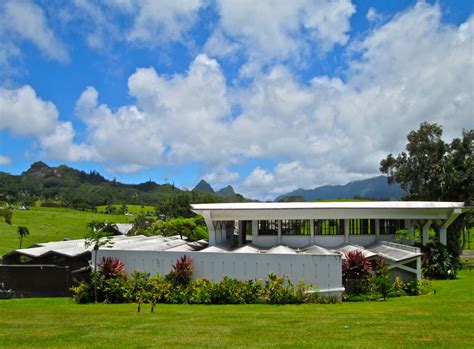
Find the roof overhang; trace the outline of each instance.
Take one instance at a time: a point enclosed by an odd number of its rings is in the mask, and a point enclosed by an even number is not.
[[[231,203],[209,204],[191,204],[193,212],[203,215],[209,215],[213,221],[230,220],[254,220],[259,219],[263,220],[284,219],[395,219],[419,219],[446,220],[454,213],[461,213],[465,203],[459,202],[432,202],[388,201],[378,202],[303,202],[281,203]]]

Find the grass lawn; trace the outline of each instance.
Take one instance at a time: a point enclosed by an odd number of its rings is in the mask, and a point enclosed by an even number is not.
[[[457,280],[432,282],[437,293],[425,296],[396,298],[383,302],[347,303],[331,305],[288,305],[284,306],[252,305],[207,306],[197,305],[158,305],[151,314],[148,305],[143,306],[142,313],[136,313],[136,304],[112,305],[76,305],[69,299],[24,299],[0,301],[0,347],[40,347],[44,346],[65,347],[141,347],[152,346],[168,348],[197,347],[283,347],[332,348],[336,347],[365,348],[418,348],[429,347],[474,348],[474,271],[465,270],[461,272]]]
[[[90,212],[86,212],[64,208],[54,208],[34,207],[26,211],[17,210],[13,211],[12,226],[9,226],[0,216],[0,256],[10,251],[19,247],[19,239],[17,233],[18,226],[27,226],[31,234],[23,239],[23,247],[28,247],[35,243],[40,242],[57,241],[66,238],[74,239],[83,238],[87,231],[86,223],[96,220],[99,221],[106,221],[116,223],[123,223],[134,218],[130,218],[123,215],[109,215]]]

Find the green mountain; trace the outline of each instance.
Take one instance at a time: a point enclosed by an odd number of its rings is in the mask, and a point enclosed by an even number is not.
[[[211,185],[204,180],[202,178],[199,183],[192,189],[192,191],[197,192],[211,193],[213,194],[215,193]]]
[[[351,182],[344,185],[328,185],[319,187],[312,189],[298,189],[289,193],[281,195],[274,200],[277,201],[308,201],[321,200],[344,199],[351,199],[355,198],[359,199],[380,200],[398,200],[405,194],[399,184],[388,185],[386,176],[378,176],[372,178]]]
[[[214,191],[214,190],[210,184],[205,181],[205,180],[201,179],[200,181],[193,189],[194,192],[199,192],[216,194],[217,196],[225,198],[231,198],[236,196],[237,195],[234,190],[232,186],[229,185],[217,191]]]
[[[108,180],[95,170],[88,173],[63,165],[55,167],[51,167],[41,161],[35,163],[20,175],[13,175],[0,171],[0,202],[17,203],[31,205],[36,201],[41,201],[43,206],[62,206],[83,209],[92,209],[99,205],[122,204],[156,205],[170,198],[177,196],[187,196],[187,201],[194,203],[204,202],[247,201],[241,195],[223,196],[216,194],[208,184],[210,189],[188,191],[182,190],[170,184],[158,184],[152,181],[136,184],[126,184],[118,182],[114,179]]]
[[[231,197],[235,195],[236,194],[232,186],[229,185],[217,191],[216,194],[223,197]]]

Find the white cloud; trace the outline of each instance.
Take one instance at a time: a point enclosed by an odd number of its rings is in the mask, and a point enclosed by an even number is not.
[[[205,180],[210,183],[213,187],[220,187],[235,183],[236,181],[240,179],[240,176],[238,172],[236,172],[230,171],[224,168],[219,168],[221,169],[216,169],[216,170],[205,175],[204,176],[204,180]]]
[[[51,59],[66,63],[69,59],[69,55],[65,45],[58,40],[53,31],[49,26],[43,10],[37,5],[31,1],[27,0],[21,1],[7,0],[0,3],[0,40],[4,42],[9,43],[10,51],[5,50],[5,44],[0,46],[0,57],[3,55],[11,55],[12,46],[14,53],[18,53],[18,48],[15,39],[18,38],[31,42],[46,56]]]
[[[15,134],[22,135],[29,135],[38,136],[46,134],[53,131],[58,121],[58,111],[55,105],[51,102],[42,100],[30,85],[26,85],[17,89],[8,89],[0,87],[0,129],[7,129]]]
[[[108,105],[99,103],[99,93],[92,87],[86,88],[76,103],[76,114],[85,127],[85,139],[78,143],[71,124],[58,121],[57,111],[53,105],[40,99],[29,86],[16,90],[0,90],[0,99],[9,101],[0,105],[0,126],[21,134],[48,134],[40,138],[39,145],[51,157],[71,160],[86,159],[103,163],[110,170],[130,172],[161,164],[180,164],[196,162],[210,168],[206,178],[214,184],[222,185],[232,182],[238,190],[250,197],[270,198],[298,187],[312,188],[318,185],[341,183],[377,174],[379,161],[391,152],[400,152],[409,131],[417,128],[422,121],[438,122],[444,126],[448,137],[460,134],[461,128],[473,128],[472,112],[474,106],[472,73],[474,69],[472,50],[474,16],[459,26],[443,24],[439,6],[419,3],[384,24],[375,25],[366,36],[350,44],[347,77],[344,81],[336,77],[316,76],[309,82],[301,82],[285,65],[277,64],[264,72],[256,73],[248,87],[228,87],[223,71],[217,61],[203,54],[196,57],[185,73],[164,76],[152,68],[140,68],[128,78],[128,89],[134,103],[112,110]],[[255,167],[248,177],[241,179],[233,169],[235,165],[249,160],[276,163],[274,167]],[[230,37],[223,28],[223,38],[239,45],[253,36]],[[345,43],[344,35],[329,40]],[[276,44],[292,31],[285,29]],[[16,114],[25,120],[16,123]]]
[[[12,164],[12,161],[10,157],[2,155],[0,155],[0,166],[7,166]]]
[[[205,47],[208,53],[220,56],[219,51],[226,53],[231,47],[233,52],[238,46],[243,47],[250,61],[242,70],[244,74],[254,73],[263,64],[290,59],[298,60],[303,55],[321,54],[330,51],[335,44],[345,45],[348,39],[347,33],[350,27],[349,19],[355,11],[355,7],[351,4],[350,0],[342,0],[332,1],[324,0],[312,1],[308,0],[278,1],[274,2],[243,0],[222,0],[217,2],[220,16],[219,22],[214,35],[212,35]]]
[[[188,0],[184,1],[164,0],[145,0],[136,2],[137,13],[134,18],[134,23],[132,28],[127,37],[129,41],[135,41],[154,46],[160,43],[168,41],[180,41],[183,37],[184,33],[190,29],[196,21],[199,9],[205,4],[202,0]],[[121,9],[131,9],[129,2],[120,2]]]

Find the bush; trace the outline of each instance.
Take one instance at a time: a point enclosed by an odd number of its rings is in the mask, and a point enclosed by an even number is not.
[[[192,259],[184,255],[172,265],[172,270],[167,276],[167,280],[168,280],[174,283],[179,284],[185,285],[189,283],[192,277]]]
[[[380,259],[376,264],[375,269],[375,275],[372,279],[372,283],[374,287],[374,291],[380,294],[385,301],[387,299],[392,290],[392,283],[390,279],[390,274],[387,263]]]
[[[369,282],[370,274],[372,267],[365,256],[359,251],[354,251],[346,254],[342,262],[342,277],[343,285],[346,289],[346,293],[358,294],[367,292],[369,287]]]
[[[461,266],[459,259],[454,256],[448,251],[447,247],[438,242],[428,244],[425,251],[425,256],[423,260],[422,270],[425,277],[435,279],[452,279],[456,278],[457,273]]]
[[[101,274],[107,279],[120,277],[125,275],[125,264],[117,258],[106,257],[102,257],[102,258],[99,264],[99,269]]]

